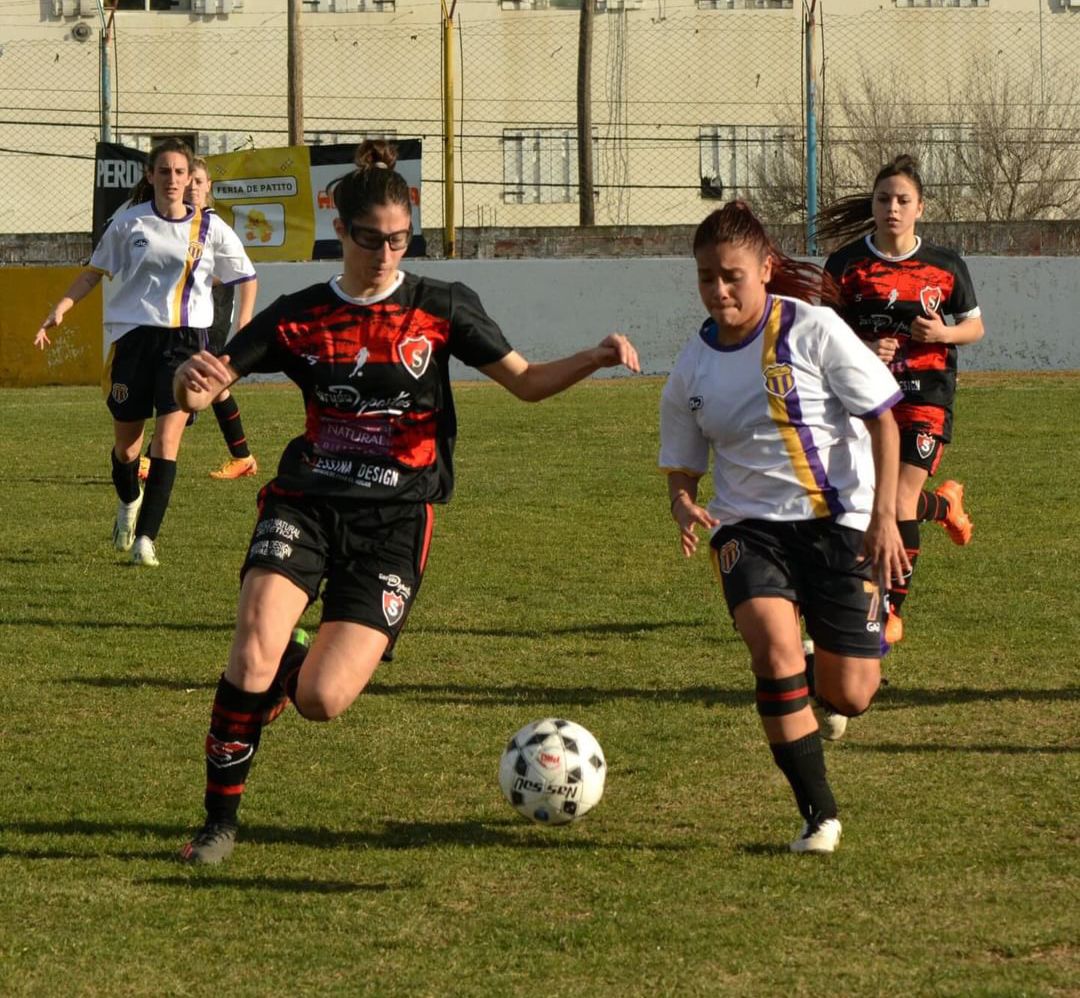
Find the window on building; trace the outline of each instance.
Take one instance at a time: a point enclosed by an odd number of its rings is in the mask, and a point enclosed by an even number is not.
[[[976,130],[973,125],[962,123],[932,123],[925,126],[926,150],[922,159],[920,173],[929,189],[945,193],[951,197],[964,197],[974,193],[973,188],[961,179],[970,175],[967,166],[970,154],[978,149]]]
[[[505,129],[503,133],[503,149],[504,179],[503,200],[508,203],[576,203],[578,199],[578,155],[576,126],[525,129]],[[596,137],[594,133],[593,140],[595,154]]]
[[[503,10],[553,9],[573,11],[580,11],[581,4],[579,0],[500,0],[500,5]],[[615,12],[633,9],[641,9],[644,5],[644,0],[593,0],[596,13]]]
[[[752,197],[755,190],[774,180],[778,182],[789,175],[792,158],[801,155],[801,133],[793,127],[750,125],[712,125],[699,127],[699,145],[701,192],[703,198],[729,200],[737,196]]]
[[[894,7],[899,8],[951,8],[989,7],[989,0],[894,0]]]
[[[340,13],[374,11],[395,11],[395,0],[303,0],[303,9],[310,12],[319,13]]]
[[[708,10],[743,9],[790,9],[794,6],[792,0],[697,0],[698,9]]]

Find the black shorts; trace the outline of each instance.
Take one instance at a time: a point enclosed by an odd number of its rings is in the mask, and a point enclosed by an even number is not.
[[[240,578],[252,567],[267,568],[292,580],[314,603],[322,587],[323,621],[350,621],[368,626],[387,634],[392,648],[419,589],[427,559],[434,520],[432,506],[420,503],[374,506],[358,505],[355,501],[305,497],[280,493],[271,482],[259,492],[259,515]]]
[[[712,555],[730,611],[751,597],[778,596],[796,603],[805,620],[807,631],[817,646],[838,654],[861,658],[880,658],[885,606],[869,562],[861,553],[863,532],[840,525],[830,518],[788,522],[749,520],[721,527],[712,537]]]
[[[169,327],[139,326],[127,332],[110,347],[102,378],[102,385],[108,407],[114,419],[123,422],[133,422],[178,411],[173,389],[173,376],[180,365],[205,346],[205,330],[189,327]]]
[[[900,429],[900,459],[902,463],[916,466],[927,471],[928,476],[933,476],[937,471],[944,451],[945,443],[940,437],[928,432],[914,429]]]

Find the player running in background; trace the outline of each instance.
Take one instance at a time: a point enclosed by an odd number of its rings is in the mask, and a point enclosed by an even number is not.
[[[225,283],[240,283],[254,302],[255,271],[238,237],[217,215],[184,203],[193,161],[191,149],[180,139],[165,139],[150,151],[147,169],[147,198],[115,214],[88,264],[44,320],[34,340],[42,350],[51,342],[47,330],[60,325],[66,313],[106,276],[120,284],[105,304],[105,334],[109,352],[102,381],[113,420],[112,479],[119,500],[112,539],[117,550],[130,551],[134,564],[158,566],[156,541],[175,482],[177,457],[188,414],[180,410],[172,391],[172,376],[180,364],[202,347],[213,316],[211,285],[215,278]],[[146,489],[140,489],[138,472],[145,422],[156,412]]]
[[[914,231],[924,211],[923,184],[912,158],[902,154],[880,169],[871,193],[846,197],[825,208],[818,217],[817,235],[827,240],[858,238],[829,255],[824,267],[841,288],[840,314],[895,375],[905,396],[894,412],[901,431],[900,468],[896,505],[899,527],[913,571],[921,549],[919,522],[940,522],[954,543],[965,546],[971,539],[973,524],[963,506],[964,486],[950,479],[931,492],[925,488],[928,478],[936,473],[946,444],[951,441],[957,365],[957,346],[977,342],[985,331],[967,266],[955,251],[925,243]],[[910,574],[891,588],[885,639],[890,645],[903,639],[902,609],[912,581]],[[943,316],[951,316],[955,324],[945,324]]]
[[[738,632],[749,649],[756,682],[756,705],[776,764],[788,780],[804,822],[790,849],[795,852],[831,853],[842,834],[837,806],[827,779],[820,733],[811,704],[799,615],[815,647],[814,681],[816,696],[843,717],[867,710],[880,684],[880,633],[885,614],[877,579],[902,576],[909,568],[894,515],[900,437],[890,409],[902,396],[894,378],[831,308],[806,304],[836,292],[820,269],[783,256],[747,205],[735,200],[704,219],[693,238],[699,293],[709,317],[681,351],[661,395],[659,464],[667,473],[671,509],[686,557],[698,548],[697,527],[712,529],[711,554]],[[713,460],[713,496],[706,509],[697,503],[699,481]]]
[[[638,371],[637,353],[625,337],[611,334],[595,347],[552,362],[531,364],[512,349],[473,291],[461,284],[416,277],[398,268],[412,236],[409,184],[393,169],[397,152],[391,144],[368,141],[358,151],[359,168],[334,184],[335,230],[342,246],[344,274],[278,299],[233,338],[224,357],[199,352],[176,372],[175,391],[184,410],[200,410],[237,378],[252,372],[284,372],[303,392],[305,431],[286,446],[275,478],[260,492],[258,518],[243,569],[236,628],[227,665],[217,687],[206,744],[206,822],[180,854],[185,863],[219,863],[233,851],[241,797],[263,728],[291,701],[306,720],[326,721],[340,714],[357,698],[400,633],[421,583],[433,529],[433,504],[450,500],[456,420],[449,378],[450,357],[472,365],[525,401],[540,401],[604,368],[621,364]],[[309,651],[294,626],[322,589],[322,622]]]

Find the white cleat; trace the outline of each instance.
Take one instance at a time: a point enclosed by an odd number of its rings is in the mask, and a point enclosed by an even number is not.
[[[848,720],[846,716],[838,713],[815,697],[811,697],[811,705],[817,722],[821,737],[826,740],[833,741],[840,740],[846,731]],[[812,659],[814,652],[814,645],[811,639],[804,639],[802,644],[804,655],[807,661],[808,672],[813,668]]]
[[[152,567],[159,567],[160,563],[157,557],[154,543],[148,536],[139,536],[134,542],[132,549],[132,564]]]
[[[841,839],[842,827],[840,821],[836,818],[829,818],[812,825],[804,823],[800,836],[790,844],[790,851],[794,853],[800,853],[822,855],[834,853]]]
[[[130,503],[118,502],[116,518],[114,524],[112,537],[115,550],[128,552],[132,547],[135,537],[136,524],[143,499],[143,494],[141,490],[136,500]]]

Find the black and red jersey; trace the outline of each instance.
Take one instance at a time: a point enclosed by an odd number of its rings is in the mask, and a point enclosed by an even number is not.
[[[457,425],[448,372],[451,355],[475,368],[504,358],[512,350],[496,323],[487,315],[475,293],[465,286],[402,273],[394,289],[372,299],[352,299],[341,290],[336,279],[278,298],[230,341],[226,351],[237,374],[282,372],[302,389],[306,412],[305,431],[283,451],[274,485],[277,489],[307,496],[344,497],[370,503],[405,502],[447,502],[453,490],[453,452]]]
[[[955,392],[957,356],[956,345],[919,343],[910,339],[910,325],[915,318],[933,311],[957,321],[980,315],[971,278],[963,259],[954,251],[925,243],[917,236],[915,248],[903,257],[885,257],[874,246],[870,235],[837,249],[825,262],[825,269],[839,284],[843,302],[839,313],[862,339],[869,341],[891,336],[899,339],[899,347],[890,368],[904,393],[904,404],[914,406],[936,406],[951,410]]]

